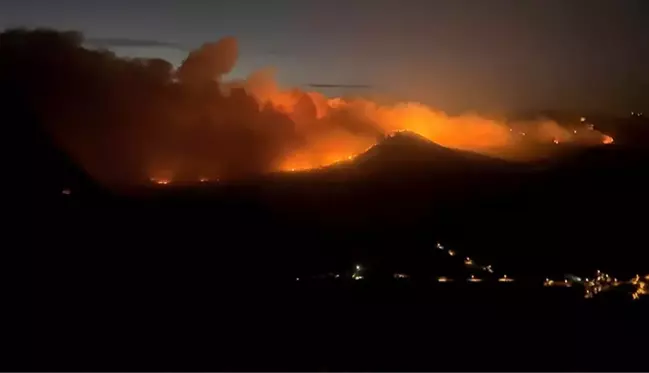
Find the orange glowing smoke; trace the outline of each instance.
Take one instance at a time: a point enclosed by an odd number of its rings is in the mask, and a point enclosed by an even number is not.
[[[475,114],[453,116],[418,102],[403,102],[384,105],[362,98],[327,97],[320,93],[279,87],[271,69],[260,70],[241,80],[227,80],[226,76],[235,66],[239,51],[236,38],[229,37],[215,43],[208,43],[191,52],[178,69],[163,60],[121,59],[111,54],[84,48],[80,39],[47,31],[48,38],[38,33],[11,33],[0,46],[4,61],[11,61],[3,74],[24,92],[33,92],[34,111],[47,122],[44,126],[57,142],[93,176],[100,181],[115,183],[150,179],[154,183],[162,185],[179,182],[242,178],[272,171],[301,171],[353,160],[387,135],[397,131],[412,131],[442,146],[500,157],[534,157],[537,147],[527,147],[529,143],[558,141],[562,144],[579,141],[582,132],[599,144],[603,139],[597,131],[580,131],[576,134],[552,121],[543,120],[529,123],[516,123],[491,119]],[[606,135],[603,142],[608,145],[614,140]]]
[[[297,171],[313,169],[352,160],[376,144],[377,137],[400,131],[411,131],[445,147],[477,152],[500,157],[512,157],[512,152],[507,151],[514,147],[524,147],[525,143],[521,141],[522,137],[529,141],[554,142],[555,144],[573,142],[578,138],[576,130],[571,131],[562,127],[554,121],[547,120],[518,124],[521,130],[514,132],[510,123],[490,119],[474,114],[452,116],[418,102],[406,102],[389,105],[380,105],[364,98],[346,99],[338,97],[328,98],[317,92],[305,92],[298,89],[282,90],[273,78],[273,69],[265,69],[253,74],[241,84],[258,102],[260,108],[270,104],[277,110],[288,115],[295,124],[295,130],[305,140],[301,147],[285,153],[276,164],[276,169],[286,171]]]
[[[303,147],[285,155],[277,165],[278,170],[291,171],[307,170],[352,160],[376,144],[377,133],[383,136],[400,131],[411,131],[445,147],[476,152],[498,157],[511,157],[511,153],[504,151],[515,147],[525,147],[522,138],[529,141],[552,142],[556,144],[577,141],[577,131],[567,130],[555,122],[547,120],[521,124],[527,130],[514,133],[509,123],[486,118],[473,114],[451,116],[417,102],[408,102],[382,106],[365,99],[357,99],[347,100],[340,98],[327,99],[319,93],[298,91],[282,92],[275,86],[270,90],[267,85],[262,95],[255,95],[256,87],[248,89],[259,100],[265,100],[290,116],[296,124],[297,131],[305,131],[307,141]],[[354,133],[339,127],[347,121],[371,123],[376,134]],[[305,113],[304,106],[299,106],[299,100],[312,102],[310,113]]]
[[[441,145],[453,148],[491,153],[512,143],[513,137],[509,129],[505,124],[472,115],[452,117],[419,103],[401,103],[390,106],[381,106],[365,99],[345,100],[339,98],[327,99],[318,93],[294,91],[290,94],[277,91],[272,96],[267,89],[262,96],[280,110],[290,115],[296,125],[296,130],[304,134],[306,141],[304,146],[285,155],[277,165],[277,169],[293,171],[311,169],[351,160],[377,143],[377,137],[400,131],[412,131]],[[300,99],[291,99],[292,95],[301,96],[303,101],[311,101],[312,105],[310,114],[299,106]],[[355,124],[362,123],[366,132],[358,131],[353,132],[346,128],[348,123]],[[255,93],[254,87],[250,92]]]
[[[485,118],[475,114],[452,116],[418,102],[407,102],[390,105],[381,105],[365,99],[328,98],[317,92],[306,92],[299,89],[282,90],[273,78],[273,70],[267,69],[253,73],[243,82],[221,83],[226,91],[235,88],[242,88],[257,101],[259,110],[269,107],[287,116],[293,122],[295,134],[303,140],[299,146],[287,150],[274,161],[271,171],[299,172],[351,161],[377,144],[377,139],[395,132],[411,131],[445,147],[476,152],[498,157],[512,157],[511,153],[503,150],[525,146],[521,139],[558,144],[576,141],[578,130],[569,130],[552,121],[544,120],[516,125],[525,131],[513,131],[510,123]],[[609,136],[604,135],[603,144],[610,144],[614,140]]]

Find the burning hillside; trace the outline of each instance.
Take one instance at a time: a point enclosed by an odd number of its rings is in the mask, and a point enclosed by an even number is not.
[[[471,151],[498,157],[512,157],[511,148],[519,149],[517,155],[536,151],[526,151],[528,142],[567,143],[572,142],[611,143],[612,139],[581,123],[581,127],[569,130],[551,121],[511,123],[489,119],[472,114],[451,116],[417,102],[399,103],[385,106],[363,99],[328,98],[319,93],[278,87],[271,70],[259,71],[242,80],[227,80],[226,75],[234,68],[238,55],[237,40],[229,37],[214,43],[208,43],[191,53],[177,70],[165,60],[120,59],[110,52],[85,49],[81,35],[40,30],[32,31],[13,30],[0,34],[1,77],[4,89],[18,94],[21,111],[11,112],[13,117],[29,114],[37,117],[41,127],[94,177],[108,183],[128,183],[149,179],[164,184],[176,180],[210,180],[245,177],[277,170],[292,171],[316,168],[355,158],[387,135],[399,131],[411,131],[444,147]]]

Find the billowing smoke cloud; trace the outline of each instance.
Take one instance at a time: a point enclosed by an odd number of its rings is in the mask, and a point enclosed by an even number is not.
[[[20,110],[9,108],[12,119],[29,113],[50,136],[97,179],[110,183],[131,183],[150,179],[197,180],[201,178],[237,178],[278,170],[291,170],[318,167],[353,157],[376,143],[378,139],[393,131],[410,130],[444,146],[502,156],[513,154],[509,149],[523,146],[522,136],[542,141],[568,142],[576,139],[574,132],[549,121],[515,124],[483,118],[477,115],[450,116],[418,103],[401,103],[385,107],[364,99],[328,98],[319,93],[278,87],[272,69],[261,70],[240,81],[228,81],[225,76],[234,68],[238,55],[237,40],[230,37],[203,46],[190,54],[177,70],[164,60],[122,59],[110,52],[84,49],[82,35],[41,30],[31,31],[12,30],[0,34],[0,74],[3,90],[18,98]]]
[[[209,43],[205,44],[195,51],[192,51],[177,72],[177,76],[183,84],[200,84],[214,80],[219,82],[222,76],[230,72],[234,67],[238,57],[238,44],[235,38],[231,37],[226,37],[215,43]]]

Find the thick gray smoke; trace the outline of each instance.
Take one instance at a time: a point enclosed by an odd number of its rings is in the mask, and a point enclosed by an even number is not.
[[[209,43],[205,44],[195,51],[192,51],[177,72],[177,76],[183,83],[192,84],[200,84],[211,80],[220,81],[222,77],[231,71],[235,66],[238,56],[238,44],[236,39],[232,37],[226,37],[215,43]]]

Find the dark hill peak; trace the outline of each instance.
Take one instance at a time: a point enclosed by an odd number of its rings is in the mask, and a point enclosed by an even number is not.
[[[434,166],[434,168],[459,168],[463,169],[477,167],[489,167],[507,165],[508,163],[494,158],[471,152],[444,147],[416,133],[408,131],[392,132],[376,145],[355,159],[354,164],[359,167],[375,167],[428,166]]]

